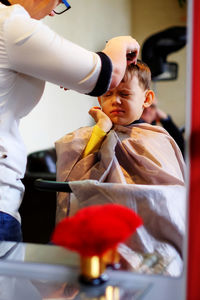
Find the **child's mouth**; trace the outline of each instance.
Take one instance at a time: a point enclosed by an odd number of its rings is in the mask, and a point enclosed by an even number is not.
[[[113,110],[109,113],[114,114],[123,114],[124,112],[124,110],[116,109]]]

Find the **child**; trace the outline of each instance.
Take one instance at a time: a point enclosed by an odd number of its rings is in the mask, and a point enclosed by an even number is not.
[[[152,252],[156,251],[163,254],[172,255],[177,252],[181,255],[182,251],[182,239],[184,232],[184,220],[185,214],[184,207],[185,199],[184,176],[184,161],[180,150],[171,136],[161,127],[139,122],[143,109],[151,105],[154,98],[154,92],[150,89],[151,75],[148,66],[142,62],[138,62],[137,65],[130,65],[127,69],[125,76],[118,87],[109,91],[98,99],[101,107],[93,107],[89,112],[96,122],[95,128],[85,127],[63,137],[56,143],[57,159],[57,180],[62,181],[69,181],[73,192],[72,197],[77,206],[75,210],[85,206],[109,202],[123,204],[132,208],[142,217],[144,224],[137,232],[128,244],[133,250],[144,252]],[[66,216],[70,201],[70,196],[60,192],[58,196],[57,221]]]

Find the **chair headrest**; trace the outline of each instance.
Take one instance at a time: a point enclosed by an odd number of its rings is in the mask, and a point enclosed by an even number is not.
[[[41,172],[56,173],[56,153],[55,148],[51,148],[43,150],[42,150],[30,153],[27,158],[27,171],[32,172]]]
[[[150,67],[152,75],[152,80],[156,81],[159,80],[167,80],[176,79],[177,75],[177,71],[178,67],[176,63],[167,62],[167,56],[172,53],[178,51],[186,45],[186,26],[175,26],[166,29],[157,33],[152,35],[145,40],[142,47],[142,60]],[[168,72],[168,78],[164,78],[161,74],[166,73],[164,72]]]

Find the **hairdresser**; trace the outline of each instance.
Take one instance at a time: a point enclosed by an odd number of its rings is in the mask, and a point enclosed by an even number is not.
[[[7,240],[18,241],[22,240],[20,221],[18,210],[22,200],[24,189],[20,179],[24,176],[26,164],[26,151],[18,129],[20,119],[29,113],[41,98],[46,80],[60,86],[93,96],[99,96],[105,93],[109,88],[113,88],[119,84],[124,75],[127,63],[136,63],[140,45],[130,37],[117,37],[109,40],[102,52],[94,53],[74,44],[58,35],[40,21],[44,17],[63,13],[71,7],[65,0],[0,0],[0,240]],[[127,61],[127,55],[131,52],[135,52],[136,56]]]

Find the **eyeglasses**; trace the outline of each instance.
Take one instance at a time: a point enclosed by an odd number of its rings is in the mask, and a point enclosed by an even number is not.
[[[55,14],[59,15],[65,12],[71,8],[71,7],[67,1],[66,0],[62,0],[62,3],[59,4],[54,11]]]

